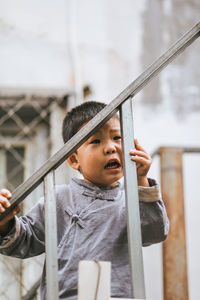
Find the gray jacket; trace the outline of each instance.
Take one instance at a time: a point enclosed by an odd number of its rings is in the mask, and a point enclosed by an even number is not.
[[[131,298],[130,289],[130,274],[128,256],[128,248],[126,228],[126,215],[124,195],[124,191],[118,186],[103,188],[103,189],[79,179],[72,179],[69,185],[61,185],[56,187],[57,219],[58,251],[58,255],[59,299],[73,300],[77,299],[77,290],[78,264],[80,260],[90,260],[111,261],[112,267],[111,297],[116,297]],[[15,217],[15,225],[8,235],[0,239],[0,253],[20,258],[26,258],[38,255],[45,252],[44,231],[44,211],[43,198],[24,216],[19,218]],[[151,187],[147,188],[139,186],[140,209],[142,236],[143,247],[164,241],[167,236],[169,225],[167,216],[163,202],[161,199],[158,186],[153,180],[149,180]],[[41,285],[41,300],[46,299],[45,276],[45,266],[44,268]]]

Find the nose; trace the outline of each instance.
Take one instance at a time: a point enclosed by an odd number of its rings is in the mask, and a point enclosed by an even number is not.
[[[115,145],[111,142],[109,143],[107,143],[104,148],[104,154],[111,154],[116,152],[116,150]]]

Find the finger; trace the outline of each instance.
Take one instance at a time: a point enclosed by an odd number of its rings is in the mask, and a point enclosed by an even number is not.
[[[139,143],[137,138],[135,138],[134,141],[135,146],[141,147],[141,145]]]
[[[134,139],[135,146],[136,150],[140,150],[146,152],[146,151],[139,143],[137,139]]]
[[[0,205],[1,205],[7,208],[10,207],[10,203],[8,199],[6,197],[0,196]]]
[[[5,225],[7,223],[12,219],[13,219],[16,214],[14,211],[10,212],[0,223],[0,225]]]
[[[14,210],[16,215],[17,214],[21,211],[21,209],[19,205],[17,205]]]
[[[152,160],[141,157],[137,156],[133,156],[132,155],[131,160],[134,161],[139,164],[144,165],[148,167],[151,165],[151,161]]]
[[[145,157],[149,159],[150,158],[151,158],[147,152],[142,151],[134,149],[135,150],[130,150],[130,155],[137,156]]]
[[[0,195],[5,196],[7,198],[11,198],[12,196],[11,192],[9,190],[5,189],[1,189],[0,191]]]
[[[4,217],[2,221],[1,220],[0,225],[3,225],[7,223],[17,215],[20,211],[21,210],[19,206],[16,206],[8,215]]]

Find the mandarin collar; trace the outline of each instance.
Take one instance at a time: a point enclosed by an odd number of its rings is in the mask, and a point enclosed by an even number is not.
[[[118,193],[120,189],[120,184],[114,185],[116,186],[101,187],[94,185],[96,184],[90,183],[78,178],[72,178],[71,181],[71,185],[80,193],[85,196],[90,197],[95,200],[95,199],[111,201],[115,201],[114,200]]]

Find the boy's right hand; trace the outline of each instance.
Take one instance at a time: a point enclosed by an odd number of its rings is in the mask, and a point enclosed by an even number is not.
[[[10,203],[8,199],[10,199],[12,196],[11,192],[6,189],[2,189],[1,191],[0,189],[0,214],[4,212],[6,208],[10,207]],[[20,207],[18,206],[16,206],[4,219],[0,221],[0,231],[4,232],[7,231],[8,227],[9,221],[14,218],[15,215],[20,212]]]

